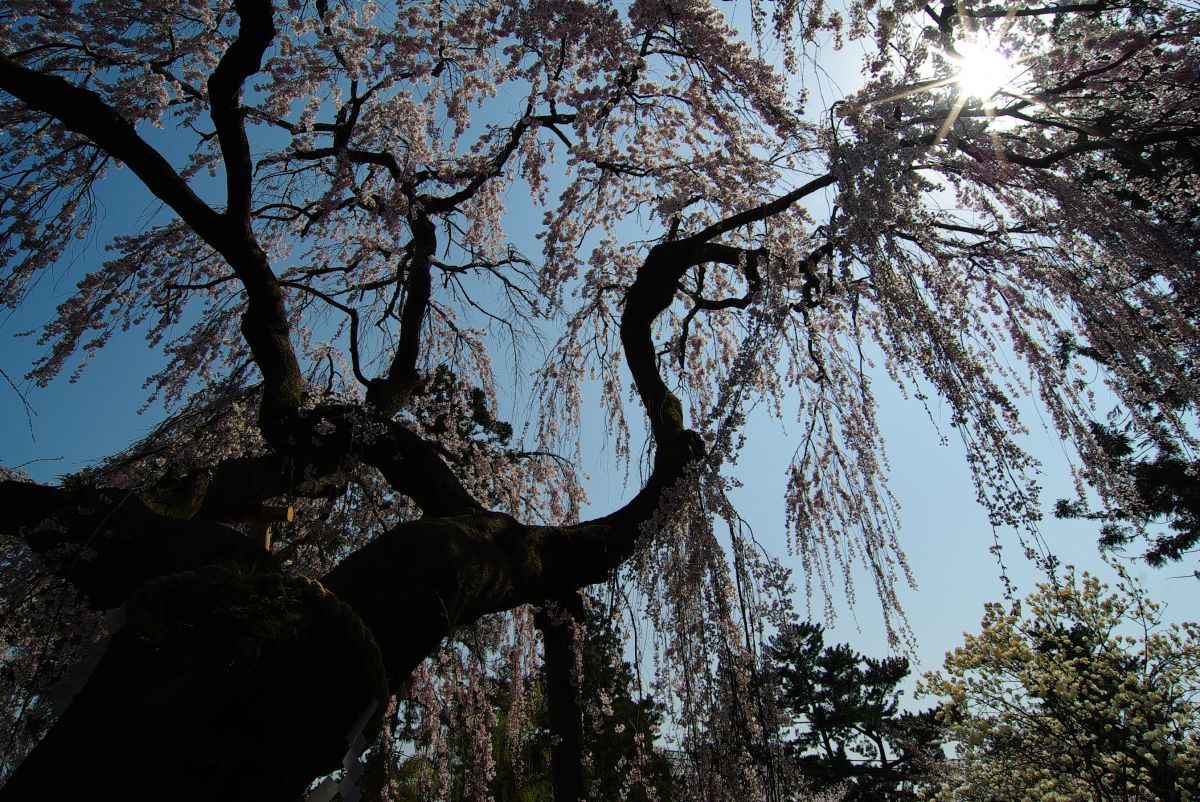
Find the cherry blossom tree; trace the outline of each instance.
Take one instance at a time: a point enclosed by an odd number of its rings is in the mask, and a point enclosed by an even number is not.
[[[6,714],[26,723],[12,748],[38,744],[10,775],[0,797],[293,799],[363,745],[396,751],[395,694],[431,712],[425,754],[433,771],[448,772],[438,722],[457,722],[471,758],[464,793],[482,796],[495,763],[486,663],[499,653],[527,674],[545,657],[556,738],[555,797],[576,799],[588,785],[578,730],[590,704],[570,679],[580,587],[610,581],[654,641],[656,696],[668,704],[674,741],[693,751],[728,694],[753,686],[758,641],[786,616],[787,570],[759,552],[727,498],[748,409],[761,404],[799,422],[785,502],[792,547],[812,588],[852,592],[849,565],[864,563],[887,610],[905,573],[871,381],[885,375],[922,400],[939,397],[964,443],[979,497],[996,523],[1027,527],[1039,516],[1033,458],[1021,448],[1017,399],[1032,395],[1079,454],[1079,480],[1125,510],[1137,496],[1094,441],[1087,368],[1059,358],[1065,337],[1103,354],[1104,379],[1141,427],[1165,427],[1186,452],[1194,450],[1197,268],[1198,24],[1193,3],[1158,0],[1048,4],[752,1],[740,26],[709,0],[440,0],[436,2],[6,2],[0,10],[0,253],[0,304],[12,308],[90,232],[107,174],[127,170],[162,207],[159,216],[120,235],[45,324],[29,378],[40,386],[79,371],[116,333],[135,329],[166,356],[146,387],[173,414],[145,441],[52,487],[7,472],[0,488],[4,517],[5,655],[15,679]],[[625,503],[583,521],[581,410],[594,389],[635,490]],[[698,798],[773,795],[770,768],[734,751],[692,773]],[[863,87],[823,109],[810,103],[811,79],[847,38],[864,45]],[[105,631],[103,656],[69,676],[69,707],[51,723],[49,690],[35,685]],[[495,375],[513,353],[537,356],[528,391]],[[539,226],[540,253],[522,252],[508,206]],[[519,391],[529,419],[511,427],[496,412]],[[521,683],[514,679],[508,731],[521,728]],[[750,704],[740,728],[761,731]]]

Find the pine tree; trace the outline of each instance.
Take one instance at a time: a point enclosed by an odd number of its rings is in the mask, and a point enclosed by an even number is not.
[[[844,643],[825,647],[823,626],[804,622],[787,628],[773,638],[769,653],[791,735],[784,739],[786,751],[794,761],[805,787],[814,790],[843,789],[846,802],[894,802],[918,799],[918,789],[938,770],[943,761],[941,730],[935,721],[936,707],[919,713],[901,712],[899,684],[910,674],[907,658],[900,657],[877,659],[863,656]]]

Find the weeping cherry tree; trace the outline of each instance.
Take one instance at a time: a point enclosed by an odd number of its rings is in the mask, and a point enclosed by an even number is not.
[[[584,587],[609,582],[610,613],[653,633],[635,663],[670,716],[663,735],[688,754],[714,738],[730,745],[685,771],[690,799],[770,799],[779,792],[767,750],[755,745],[770,712],[752,701],[758,642],[786,620],[787,568],[759,551],[729,500],[748,411],[759,406],[789,421],[796,445],[782,501],[798,568],[819,594],[847,590],[852,564],[864,565],[897,632],[895,586],[906,579],[873,384],[882,380],[947,411],[991,521],[1025,532],[1040,515],[1032,456],[1022,448],[1018,400],[1031,397],[1079,456],[1077,480],[1115,509],[1137,503],[1127,475],[1112,469],[1091,428],[1096,372],[1139,427],[1165,427],[1187,455],[1196,448],[1200,18],[1193,0],[1098,0],[1073,3],[822,1],[600,0],[5,1],[0,9],[0,306],[29,305],[39,280],[73,262],[114,173],[135,177],[153,211],[112,239],[106,256],[80,260],[77,286],[46,317],[28,380],[39,387],[78,373],[116,334],[138,332],[162,359],[147,358],[147,399],[170,414],[148,438],[52,486],[7,469],[0,478],[6,784],[0,798],[294,800],[368,742],[373,755],[418,755],[428,797],[448,795],[452,768],[465,798],[485,799],[502,744],[496,741],[494,666],[510,677],[505,733],[520,733],[531,679],[545,662],[558,802],[589,793],[580,727],[605,713],[604,699],[579,698],[572,676]],[[631,489],[611,510],[587,507],[581,476],[599,446],[580,427],[598,397],[612,456]],[[862,83],[827,106],[823,70],[862,53]],[[397,721],[411,713],[417,729],[399,738]]]

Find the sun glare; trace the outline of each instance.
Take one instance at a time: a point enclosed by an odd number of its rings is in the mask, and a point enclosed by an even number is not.
[[[992,98],[1011,84],[1017,76],[1019,66],[990,44],[983,41],[965,41],[956,45],[958,69],[953,80],[959,85],[964,96],[977,99],[988,105]]]

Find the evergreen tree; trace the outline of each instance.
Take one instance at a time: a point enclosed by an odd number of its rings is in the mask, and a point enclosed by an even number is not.
[[[1055,508],[1056,517],[1070,519],[1080,518],[1102,522],[1099,543],[1102,549],[1119,549],[1148,540],[1143,557],[1153,567],[1184,560],[1200,544],[1200,460],[1188,458],[1185,446],[1160,422],[1146,434],[1137,436],[1127,416],[1114,413],[1106,424],[1093,423],[1093,435],[1110,463],[1111,471],[1127,481],[1132,494],[1123,504],[1092,512],[1083,501],[1060,499]],[[1200,569],[1193,574],[1200,579]]]
[[[900,657],[877,659],[863,656],[845,644],[825,646],[823,627],[808,622],[786,628],[773,639],[769,653],[779,685],[780,702],[790,719],[792,733],[785,745],[807,786],[817,791],[846,785],[846,802],[887,802],[916,799],[916,788],[943,759],[941,751],[942,736],[932,709],[918,713],[899,712],[900,684],[910,673],[907,659]]]

